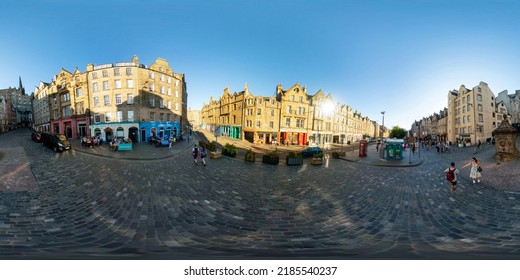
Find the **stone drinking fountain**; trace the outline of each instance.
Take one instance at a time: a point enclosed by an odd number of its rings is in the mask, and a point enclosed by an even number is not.
[[[495,139],[495,154],[494,158],[503,161],[508,161],[518,159],[520,156],[520,154],[516,146],[516,139],[517,131],[509,122],[505,113],[503,119],[499,125],[493,132]]]

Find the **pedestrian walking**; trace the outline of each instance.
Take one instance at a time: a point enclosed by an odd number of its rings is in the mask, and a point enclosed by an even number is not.
[[[448,168],[444,171],[446,178],[450,183],[450,189],[452,192],[456,190],[457,186],[457,175],[459,172],[459,170],[455,167],[455,163],[453,161]]]
[[[478,139],[477,148],[478,149],[479,149],[481,145],[481,141],[479,140]]]
[[[206,166],[206,162],[205,159],[207,155],[207,151],[206,151],[205,147],[201,147],[201,151],[200,154],[201,160],[204,166]]]
[[[197,145],[196,143],[192,149],[192,157],[193,155],[195,165],[199,164],[198,163],[198,159],[197,161],[199,154],[199,150],[197,146]]]
[[[470,174],[470,178],[472,178],[473,184],[478,183],[480,183],[482,177],[481,173],[482,169],[480,166],[480,161],[473,157],[470,163],[468,163],[465,167],[469,165],[471,165]]]

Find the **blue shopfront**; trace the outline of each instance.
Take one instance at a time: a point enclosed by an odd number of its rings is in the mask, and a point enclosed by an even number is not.
[[[167,139],[171,137],[181,135],[181,127],[179,122],[140,122],[140,142],[148,142],[149,137],[154,136],[163,139]]]

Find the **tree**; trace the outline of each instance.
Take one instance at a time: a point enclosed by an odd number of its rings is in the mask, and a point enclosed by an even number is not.
[[[399,127],[400,126],[393,126],[389,134],[390,138],[395,138],[400,139],[404,138],[407,134],[407,133],[404,129]]]

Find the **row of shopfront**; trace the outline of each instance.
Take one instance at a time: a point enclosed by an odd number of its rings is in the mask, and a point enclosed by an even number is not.
[[[36,129],[42,132],[47,132],[64,134],[66,136],[70,139],[79,139],[85,136],[90,137],[95,137],[99,136],[104,141],[111,141],[116,138],[121,138],[130,139],[134,142],[148,142],[149,138],[153,136],[164,139],[170,138],[174,136],[178,137],[182,134],[181,125],[179,122],[143,122],[139,123],[135,122],[122,122],[100,123],[95,123],[89,124],[88,117],[84,119],[65,119],[60,121],[52,122],[50,125],[51,131],[44,129]]]
[[[202,128],[213,133],[216,136],[224,136],[236,139],[243,139],[252,143],[263,144],[303,145],[314,144],[320,145],[333,143],[342,144],[352,143],[363,139],[363,135],[334,134],[329,132],[322,133],[316,132],[309,134],[307,131],[294,129],[285,129],[278,132],[249,130],[245,129],[243,130],[241,126],[214,126],[206,123]]]

